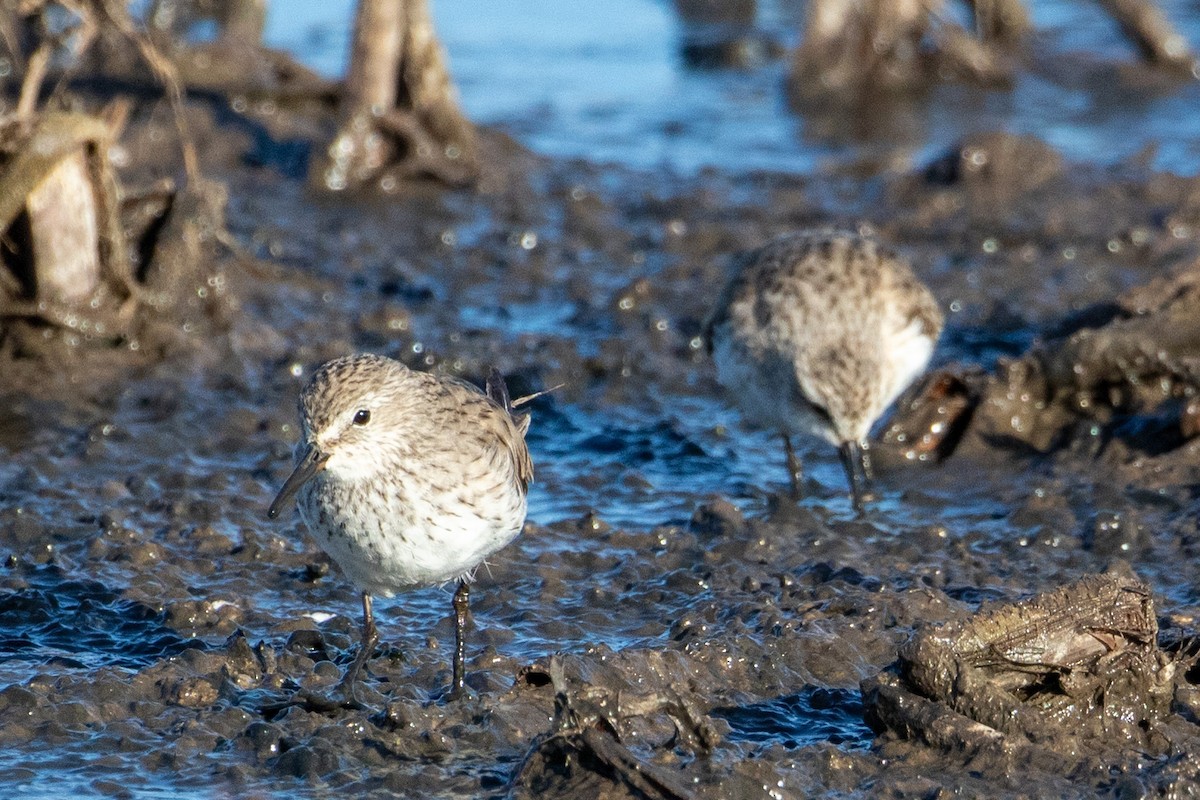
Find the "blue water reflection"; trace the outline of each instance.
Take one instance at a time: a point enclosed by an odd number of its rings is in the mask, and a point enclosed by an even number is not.
[[[1193,175],[1200,165],[1200,82],[1162,83],[1126,67],[1137,58],[1110,18],[1095,4],[1057,0],[1032,4],[1040,55],[1009,92],[945,85],[926,98],[909,119],[890,119],[884,140],[854,141],[850,121],[808,119],[788,110],[783,89],[787,58],[768,59],[760,66],[738,70],[690,69],[681,56],[682,29],[671,4],[660,0],[623,0],[589,5],[547,0],[435,0],[432,8],[466,112],[477,122],[502,126],[534,149],[548,154],[645,167],[667,166],[688,174],[708,165],[733,170],[766,169],[807,173],[828,162],[899,165],[928,158],[972,131],[997,129],[1040,135],[1073,160],[1112,163],[1150,149],[1154,166]],[[338,75],[344,70],[353,0],[296,0],[271,6],[267,37],[270,44],[290,50],[324,75]],[[760,1],[754,28],[765,38],[787,49],[797,42],[804,6],[799,0]],[[1173,0],[1159,4],[1195,49],[1200,49],[1200,17],[1191,3]]]

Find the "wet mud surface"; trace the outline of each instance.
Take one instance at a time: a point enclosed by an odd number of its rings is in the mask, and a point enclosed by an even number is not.
[[[1104,168],[1072,164],[1035,139],[982,135],[922,168],[882,178],[703,172],[694,178],[534,157],[498,133],[486,134],[487,174],[479,193],[406,186],[387,198],[313,197],[261,141],[290,142],[285,122],[251,135],[200,105],[190,111],[208,176],[228,185],[230,246],[213,264],[209,315],[111,348],[47,326],[5,353],[0,444],[0,782],[28,796],[347,796],[730,797],[1091,796],[1197,792],[1200,769],[1194,734],[1153,750],[1113,747],[1102,762],[1016,761],[1007,751],[944,749],[867,727],[859,684],[890,666],[917,629],[968,615],[986,601],[1014,601],[1117,566],[1134,572],[1154,596],[1160,645],[1175,663],[1173,714],[1179,726],[1193,725],[1197,529],[1195,367],[1200,315],[1185,313],[1200,269],[1200,181],[1154,172],[1136,161]],[[491,364],[507,374],[515,395],[563,385],[535,402],[529,440],[537,471],[526,532],[481,570],[473,595],[467,681],[476,697],[446,704],[452,638],[450,588],[419,591],[376,604],[383,645],[369,663],[361,710],[322,706],[357,645],[358,594],[305,535],[296,516],[268,523],[264,512],[289,470],[298,392],[313,367],[331,357],[365,349],[480,381]],[[745,427],[719,387],[698,336],[732,253],[802,226],[833,224],[868,227],[909,256],[948,316],[932,370],[878,433],[876,499],[862,519],[852,513],[835,451],[805,441],[806,498],[790,502],[779,439]],[[161,119],[138,117],[126,137],[130,181],[171,170]]]

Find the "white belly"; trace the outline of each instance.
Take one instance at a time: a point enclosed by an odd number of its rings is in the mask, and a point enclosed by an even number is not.
[[[355,585],[372,594],[388,597],[398,591],[443,583],[469,575],[488,557],[509,543],[522,529],[527,505],[522,492],[500,492],[468,502],[442,494],[436,504],[420,491],[376,493],[318,478],[305,487],[299,507],[301,515],[316,540]]]

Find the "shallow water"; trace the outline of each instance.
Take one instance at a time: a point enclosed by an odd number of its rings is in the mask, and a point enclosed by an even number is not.
[[[823,133],[830,126],[789,112],[782,90],[786,61],[766,54],[743,69],[692,68],[681,53],[687,30],[667,0],[621,0],[600,4],[567,4],[553,0],[499,0],[480,5],[469,0],[437,0],[431,6],[466,111],[474,121],[504,127],[537,152],[646,168],[666,167],[690,174],[703,167],[812,173],[823,166],[869,159],[900,168],[925,161],[971,132],[998,130],[1039,135],[1074,160],[1114,164],[1152,146],[1154,167],[1192,174],[1200,168],[1200,120],[1192,111],[1200,105],[1200,82],[1156,88],[1112,68],[1112,61],[1132,59],[1132,49],[1098,6],[1067,0],[1028,3],[1043,48],[1069,58],[1022,74],[1012,92],[986,92],[951,86],[936,89],[910,118],[905,115],[871,129],[866,138]],[[351,0],[294,0],[284,12],[269,15],[268,41],[291,51],[326,76],[341,75],[345,61]],[[789,48],[798,41],[806,4],[798,0],[762,0],[749,37]],[[1200,48],[1200,15],[1188,0],[1169,0],[1158,4],[1195,49]]]

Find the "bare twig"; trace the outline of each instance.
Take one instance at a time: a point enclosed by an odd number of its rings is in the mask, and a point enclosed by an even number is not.
[[[28,120],[32,117],[41,89],[45,76],[48,63],[55,47],[53,43],[44,40],[37,48],[28,60],[23,78],[15,114],[19,119]]]
[[[120,0],[96,0],[97,4],[108,21],[138,48],[140,54],[163,87],[173,114],[179,139],[185,174],[189,182],[197,180],[200,176],[199,165],[195,145],[185,119],[183,103],[183,89],[174,66],[135,25],[126,8]]]
[[[1127,37],[1132,40],[1146,60],[1158,64],[1177,67],[1190,68],[1195,60],[1184,37],[1177,32],[1159,9],[1145,0],[1099,0],[1101,4],[1118,23]]]

